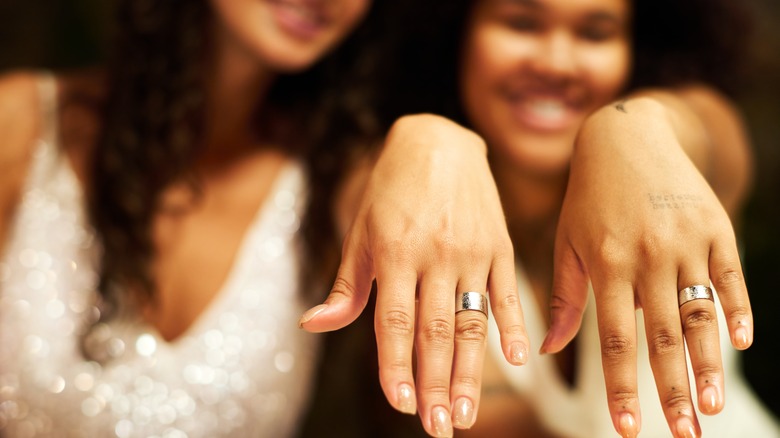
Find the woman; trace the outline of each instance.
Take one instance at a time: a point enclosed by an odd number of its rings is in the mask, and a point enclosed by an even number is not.
[[[613,429],[623,436],[697,436],[778,436],[778,425],[756,398],[741,375],[733,349],[747,349],[752,341],[752,319],[733,230],[751,180],[749,144],[734,105],[725,96],[737,69],[745,29],[741,7],[733,2],[614,0],[475,0],[416,7],[420,28],[409,23],[395,63],[416,68],[393,73],[399,81],[388,101],[389,114],[434,111],[474,129],[488,144],[491,168],[497,181],[517,257],[521,296],[532,305],[528,319],[532,342],[554,356],[531,356],[527,367],[509,370],[494,363],[486,363],[485,386],[473,436],[516,435],[590,437],[611,435]],[[716,312],[710,281],[724,312]],[[586,307],[590,280],[594,299]],[[564,350],[579,329],[579,338]],[[635,321],[635,309],[643,310]]]
[[[455,149],[428,148],[404,136],[409,122],[398,123],[374,164],[370,152],[354,146],[378,135],[366,106],[370,95],[358,85],[371,70],[380,8],[374,9],[353,38],[334,50],[369,10],[368,0],[306,1],[128,1],[119,3],[120,24],[113,59],[106,71],[63,75],[19,72],[0,79],[0,168],[0,238],[4,251],[0,274],[0,434],[10,436],[290,436],[305,405],[318,350],[315,339],[295,327],[305,302],[304,288],[316,294],[338,259],[332,245],[351,221],[361,230],[348,236],[353,251],[344,258],[358,289],[369,288],[375,273],[416,276],[426,272],[436,254],[423,251],[440,228],[441,217],[426,212],[443,204],[466,210],[453,194],[462,189],[452,178],[453,171],[475,171],[479,178],[474,193],[496,188],[489,175],[483,144],[457,139]],[[414,234],[417,252],[400,267],[387,264],[382,256],[399,258],[386,241],[414,208],[425,215],[404,230]],[[505,232],[460,235],[455,253],[479,245],[488,263],[481,275],[487,278],[491,257],[507,258]],[[385,184],[349,189],[342,181],[358,181],[380,174]],[[504,313],[507,327],[522,327],[519,308]],[[496,200],[479,203],[500,224],[501,208]],[[460,215],[455,223],[473,229],[477,215]],[[424,184],[419,175],[441,176],[438,185]],[[513,330],[507,341],[526,342],[524,333]],[[414,199],[401,195],[411,183],[418,187]],[[310,284],[300,282],[308,259]],[[409,397],[390,399],[408,410]],[[425,158],[447,156],[446,167]],[[298,243],[303,234],[309,237],[305,254]],[[496,295],[517,294],[513,286]],[[359,215],[360,208],[383,213]],[[452,262],[450,272],[466,271]]]

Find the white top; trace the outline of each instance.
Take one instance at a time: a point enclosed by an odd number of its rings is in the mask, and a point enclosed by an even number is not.
[[[521,268],[517,267],[517,278],[520,295],[524,302],[524,316],[532,347],[528,363],[520,368],[507,363],[501,350],[496,324],[489,324],[489,350],[514,389],[527,396],[539,415],[541,422],[553,432],[569,438],[594,438],[618,436],[613,427],[607,404],[595,307],[592,297],[587,306],[580,331],[577,338],[576,386],[570,388],[562,378],[552,355],[539,355],[538,349],[548,331],[539,306]],[[756,396],[743,376],[738,351],[731,346],[724,316],[716,296],[725,379],[726,404],[722,412],[716,416],[698,415],[704,437],[733,438],[754,437],[769,438],[780,437],[780,426],[777,421]],[[642,423],[640,437],[651,438],[672,436],[662,410],[650,364],[642,314],[640,309],[637,313],[637,373]],[[695,384],[688,360],[693,396],[696,404]]]
[[[12,437],[50,436],[55,437],[283,437],[292,435],[307,401],[317,352],[316,337],[297,328],[297,319],[305,309],[299,297],[300,249],[296,237],[305,195],[305,177],[299,164],[284,168],[246,233],[232,270],[215,299],[183,336],[170,344],[137,315],[121,315],[94,326],[100,311],[96,283],[100,248],[86,219],[84,195],[66,156],[61,153],[55,142],[55,84],[50,76],[41,81],[46,131],[38,144],[0,265],[0,435]],[[87,360],[81,351],[85,345],[91,358],[106,358],[99,362]],[[83,343],[83,332],[91,328],[89,342]]]

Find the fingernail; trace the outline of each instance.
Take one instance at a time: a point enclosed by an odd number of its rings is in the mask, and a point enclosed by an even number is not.
[[[408,414],[416,414],[416,402],[413,390],[409,384],[403,383],[398,386],[398,397],[397,404],[399,411]]]
[[[538,353],[542,355],[547,354],[547,350],[550,336],[549,333],[548,334],[543,341],[541,346]]]
[[[446,408],[441,406],[437,406],[432,409],[432,424],[434,431],[435,437],[451,437],[453,433],[452,425],[450,420],[450,416]]]
[[[453,426],[460,428],[470,428],[473,423],[474,410],[472,401],[466,397],[462,397],[457,399],[454,406],[453,421]]]
[[[527,362],[528,356],[528,351],[526,345],[517,341],[510,346],[510,360],[512,364],[519,365],[523,365]]]
[[[745,349],[749,347],[748,338],[748,330],[744,327],[739,327],[735,330],[734,341],[735,346],[739,349]]]
[[[713,384],[704,388],[700,400],[700,407],[702,412],[708,414],[712,414],[716,413],[717,408],[719,404],[719,394],[718,389]]]
[[[301,317],[298,323],[299,327],[301,327],[310,321],[327,308],[329,304],[320,304],[306,311]]]
[[[625,414],[620,415],[619,421],[620,433],[621,437],[626,438],[634,438],[638,435],[637,424],[632,414],[628,413],[623,413]]]
[[[693,423],[689,417],[683,417],[678,419],[676,425],[677,436],[683,438],[697,438],[696,430]]]

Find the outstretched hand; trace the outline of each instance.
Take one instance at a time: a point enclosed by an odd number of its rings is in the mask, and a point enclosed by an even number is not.
[[[586,122],[578,138],[556,240],[551,328],[541,349],[546,352],[559,352],[574,336],[580,324],[591,280],[595,297],[608,402],[615,429],[623,436],[637,436],[641,422],[637,390],[635,308],[643,308],[651,364],[666,419],[675,438],[702,435],[691,396],[686,358],[686,342],[698,393],[699,412],[710,415],[720,412],[724,405],[724,378],[714,301],[702,298],[678,302],[678,291],[694,285],[714,286],[725,314],[732,343],[737,349],[749,348],[753,338],[752,316],[732,225],[718,198],[682,146],[683,141],[662,106],[650,99],[635,99],[619,107],[604,107]]]
[[[456,311],[456,301],[462,293],[475,292],[487,296],[501,335],[501,343],[507,361],[519,365],[526,361],[529,345],[516,286],[514,255],[497,190],[488,166],[484,142],[473,133],[445,119],[429,115],[403,117],[393,126],[369,179],[343,246],[342,260],[334,286],[324,303],[309,310],[301,319],[301,326],[308,331],[317,332],[336,330],[354,321],[365,308],[374,279],[377,292],[375,322],[381,386],[389,402],[399,411],[419,414],[426,432],[435,436],[452,436],[452,427],[467,428],[473,424],[479,405],[483,362],[486,348],[487,316],[478,310]],[[413,350],[416,354],[416,364],[413,368]]]

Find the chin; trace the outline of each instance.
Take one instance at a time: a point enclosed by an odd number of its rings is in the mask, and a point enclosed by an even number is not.
[[[496,158],[500,160],[506,160],[514,165],[520,171],[539,176],[556,176],[568,171],[573,152],[574,139],[571,135],[551,137],[547,136],[533,136],[523,135],[522,139],[514,138],[503,144],[513,145],[506,149],[506,154],[497,153]]]

